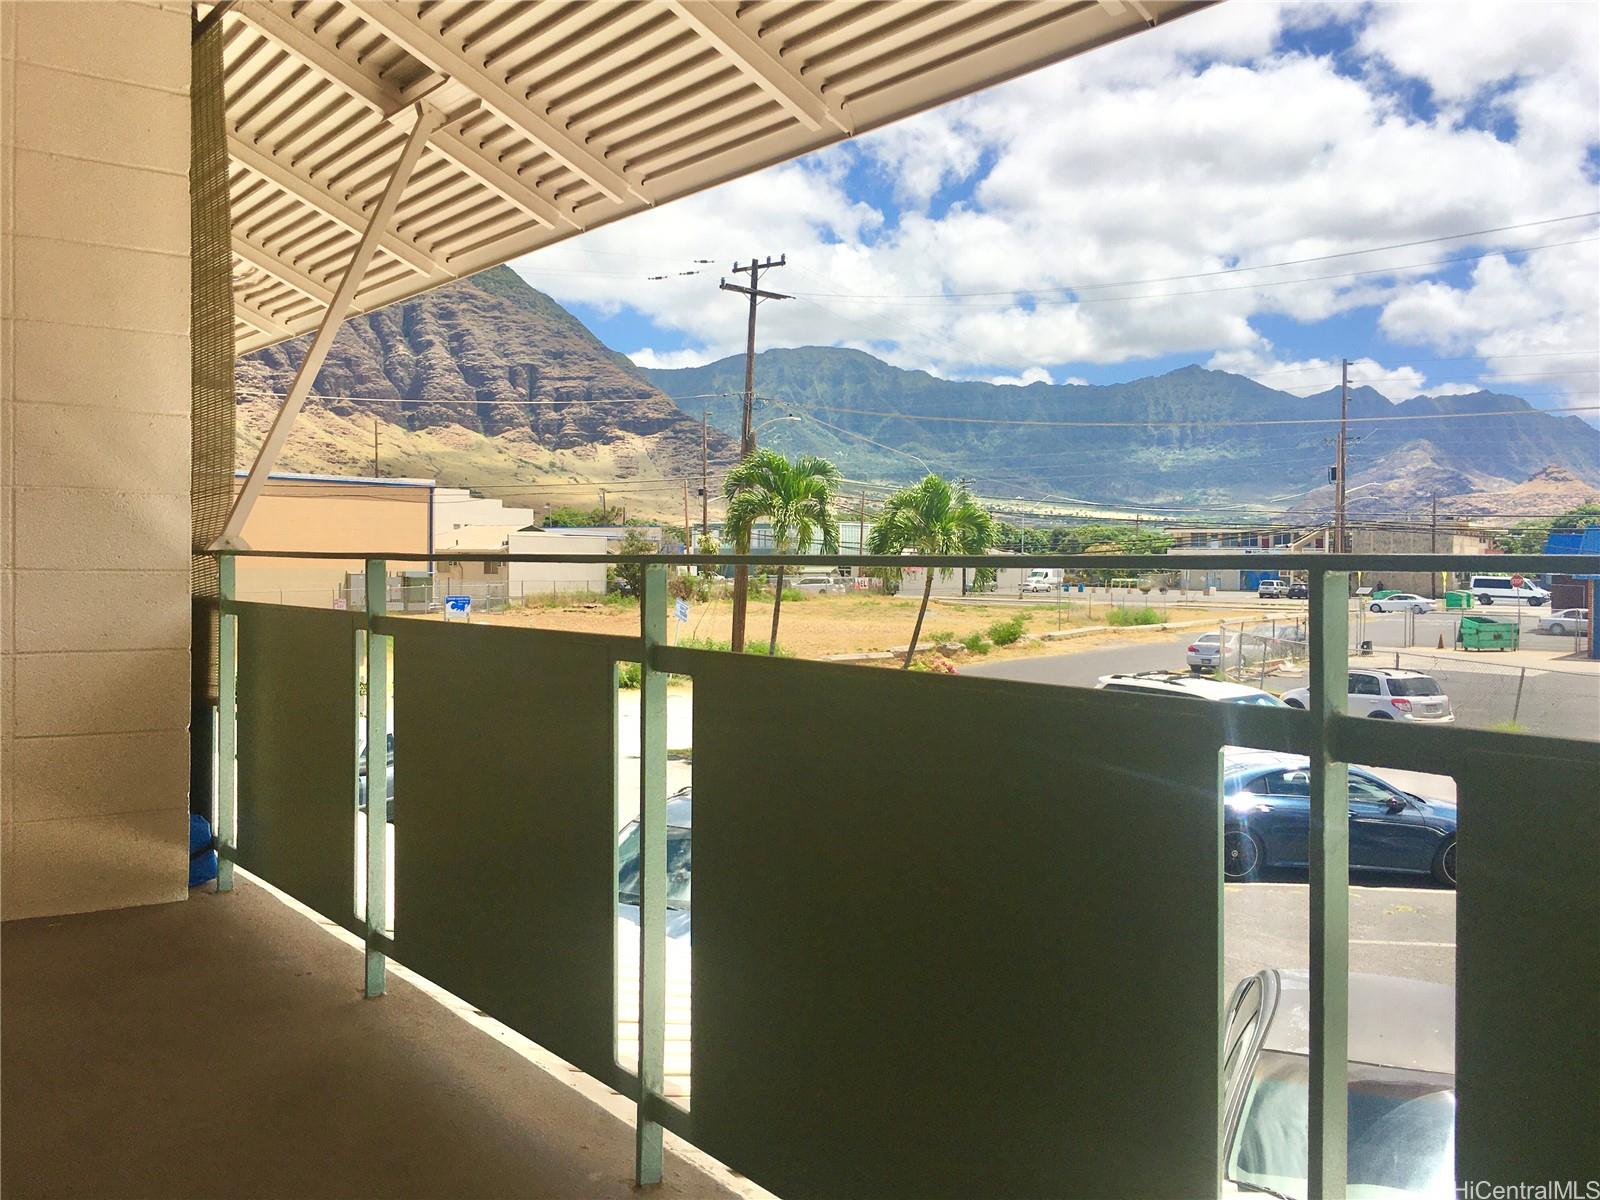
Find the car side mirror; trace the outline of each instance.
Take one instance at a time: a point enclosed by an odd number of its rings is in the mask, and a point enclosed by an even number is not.
[[[1397,796],[1391,796],[1387,802],[1388,811],[1392,813],[1398,813],[1404,811],[1408,804],[1404,798]]]

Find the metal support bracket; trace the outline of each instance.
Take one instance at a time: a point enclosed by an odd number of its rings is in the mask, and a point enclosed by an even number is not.
[[[372,618],[384,616],[387,604],[387,563],[383,560],[368,560],[365,569],[365,590],[367,625],[365,636],[366,690],[366,743],[365,892],[364,915],[366,941],[364,987],[368,999],[386,993],[387,904],[388,861],[387,844],[387,813],[389,797],[387,761],[389,693],[388,658],[393,639],[373,631]]]
[[[1309,915],[1309,1036],[1308,1179],[1311,1200],[1334,1200],[1346,1194],[1348,1105],[1348,933],[1349,821],[1347,764],[1338,760],[1332,742],[1333,720],[1348,710],[1349,573],[1311,569],[1310,608],[1311,649],[1309,705],[1316,725],[1310,760]]]
[[[636,1183],[642,1188],[662,1181],[663,1127],[645,1114],[648,1098],[664,1089],[666,983],[666,789],[667,673],[654,668],[653,649],[667,640],[666,567],[654,564],[644,568],[641,601],[641,706],[640,877],[638,1110],[636,1122]]]
[[[223,893],[233,890],[234,862],[233,857],[237,836],[237,766],[236,761],[237,727],[236,689],[237,683],[237,616],[229,610],[236,593],[236,562],[233,555],[219,555],[219,600],[216,828],[215,833],[218,849],[217,891]]]
[[[421,157],[430,135],[446,122],[446,115],[430,105],[414,105],[415,119],[379,203],[373,211],[360,240],[324,312],[322,320],[282,406],[258,452],[240,492],[235,499],[223,531],[210,548],[216,550],[248,548],[242,537],[243,528],[287,441],[295,421],[332,346],[332,342],[363,281],[370,262],[380,245],[406,186]]]

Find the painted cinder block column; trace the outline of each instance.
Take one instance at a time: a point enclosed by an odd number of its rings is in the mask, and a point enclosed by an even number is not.
[[[0,781],[3,916],[17,918],[178,900],[186,896],[190,610],[190,308],[189,146],[190,18],[186,3],[0,3],[0,140],[4,291],[0,314],[3,533],[3,777]]]

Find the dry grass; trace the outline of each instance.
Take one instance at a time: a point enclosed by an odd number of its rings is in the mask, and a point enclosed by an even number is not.
[[[824,595],[784,601],[780,621],[779,646],[797,657],[815,659],[841,654],[888,650],[907,645],[916,619],[917,600],[902,596]],[[1023,609],[944,602],[932,600],[923,629],[924,645],[934,633],[966,637],[1020,612],[1027,613],[1025,640],[1008,647],[993,647],[986,656],[960,651],[947,655],[955,661],[976,661],[1068,652],[1109,644],[1172,638],[1173,633],[1134,626],[1060,641],[1039,641],[1039,635],[1059,627],[1054,607]],[[473,619],[500,624],[570,631],[632,635],[638,631],[637,607],[580,601],[559,607],[530,607]],[[707,603],[691,605],[691,618],[681,629],[681,636],[726,641],[731,636],[731,603],[725,595]],[[1063,605],[1059,628],[1070,629],[1105,624],[1105,605],[1090,610],[1084,605]],[[771,601],[750,602],[746,637],[765,642],[771,626]],[[1243,614],[1235,610],[1173,609],[1169,619],[1179,622],[1236,619]],[[669,622],[669,635],[675,640],[680,634],[675,622]]]

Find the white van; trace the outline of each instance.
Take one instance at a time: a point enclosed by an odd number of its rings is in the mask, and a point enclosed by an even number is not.
[[[1500,603],[1514,604],[1519,602],[1538,608],[1549,600],[1551,594],[1537,583],[1518,576],[1522,581],[1518,586],[1513,586],[1513,577],[1504,575],[1478,575],[1472,577],[1469,589],[1478,605],[1485,606]]]

